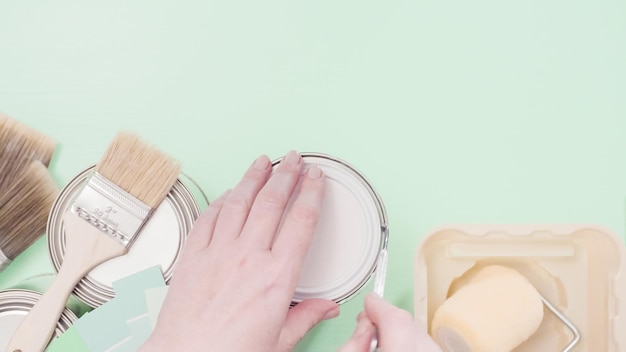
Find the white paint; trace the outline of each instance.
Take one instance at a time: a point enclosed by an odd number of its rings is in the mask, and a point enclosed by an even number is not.
[[[371,274],[379,252],[382,240],[381,223],[377,201],[360,175],[336,161],[318,157],[304,156],[305,164],[317,164],[323,171],[326,177],[326,191],[319,221],[297,285],[294,302],[298,302],[309,298],[322,298],[336,300],[341,300],[352,294],[356,290],[368,279]]]
[[[19,325],[26,315],[28,311],[22,310],[12,310],[10,311],[6,311],[0,312],[0,351],[5,351],[9,343],[11,338]]]
[[[161,267],[162,272],[167,272],[176,259],[181,238],[185,235],[181,235],[177,216],[171,200],[167,199],[162,202],[140,233],[136,241],[130,248],[128,254],[107,261],[92,270],[86,277],[90,280],[106,287],[111,288],[114,281],[157,265]]]

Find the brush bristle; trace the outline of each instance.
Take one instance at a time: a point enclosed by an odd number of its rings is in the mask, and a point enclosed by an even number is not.
[[[52,138],[43,134],[36,130],[5,115],[0,112],[0,191],[11,185],[32,160],[39,160],[43,165],[48,166],[51,160],[56,144]]]
[[[58,192],[57,188],[46,167],[40,161],[32,161],[23,171],[12,185],[0,195],[0,249],[9,259],[13,259],[38,239],[45,231],[48,216]]]
[[[167,195],[176,181],[180,173],[180,164],[174,159],[165,154],[155,147],[146,143],[130,132],[122,132],[117,135],[111,143],[100,161],[96,166],[96,171],[136,198],[152,208],[156,207]]]

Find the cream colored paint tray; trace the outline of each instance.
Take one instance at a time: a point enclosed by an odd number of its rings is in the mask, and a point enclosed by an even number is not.
[[[423,323],[430,329],[434,313],[448,298],[449,294],[481,268],[495,263],[515,269],[536,287],[540,294],[573,322],[580,331],[581,339],[573,350],[577,352],[613,352],[626,351],[626,248],[619,238],[605,229],[593,226],[563,225],[460,225],[440,228],[426,237],[417,250],[415,261],[415,295],[414,310],[415,318]],[[560,352],[572,340],[572,333],[557,317],[546,311],[539,327],[526,341],[512,351],[518,352]]]

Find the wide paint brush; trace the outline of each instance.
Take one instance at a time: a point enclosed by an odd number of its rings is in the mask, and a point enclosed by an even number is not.
[[[32,161],[22,172],[14,183],[5,191],[0,193],[0,272],[16,257],[44,234],[48,216],[58,192],[54,181],[45,166],[40,161]]]
[[[34,160],[38,160],[47,167],[51,160],[55,148],[56,142],[50,137],[18,121],[0,113],[0,193],[4,193],[19,176],[24,168],[25,168]]]
[[[155,209],[169,193],[180,173],[180,164],[153,146],[147,144],[131,133],[120,133],[114,139],[96,167],[94,173],[63,216],[63,224],[66,242],[65,255],[60,269],[54,282],[24,319],[10,341],[7,351],[16,352],[39,352],[44,350],[52,335],[55,326],[70,294],[78,282],[95,267],[109,259],[126,254],[128,250]]]

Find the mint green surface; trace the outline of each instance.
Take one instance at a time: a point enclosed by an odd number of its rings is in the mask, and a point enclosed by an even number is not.
[[[449,223],[593,223],[608,228],[623,239],[626,173],[626,2],[613,0],[579,1],[404,1],[161,1],[24,0],[0,2],[0,110],[54,137],[60,143],[51,169],[60,186],[89,165],[95,164],[113,135],[120,129],[132,129],[183,161],[184,168],[212,199],[235,184],[248,165],[262,152],[275,159],[290,149],[328,153],[348,161],[367,176],[382,196],[389,214],[391,238],[386,296],[390,302],[411,311],[413,306],[413,257],[419,242],[435,228]],[[322,324],[298,346],[297,351],[333,351],[351,334],[361,298],[345,304],[340,318]],[[50,271],[44,240],[39,242],[0,277],[2,287],[34,273]]]

